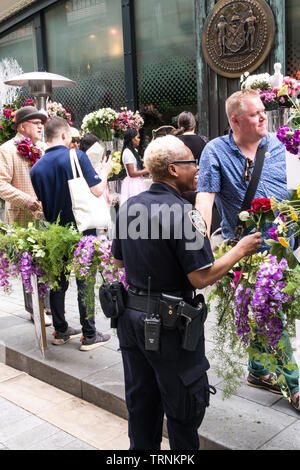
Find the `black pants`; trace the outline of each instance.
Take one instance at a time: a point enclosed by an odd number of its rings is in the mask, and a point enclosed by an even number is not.
[[[161,330],[160,352],[146,351],[144,347],[144,325],[145,313],[127,308],[118,321],[118,333],[123,361],[125,381],[126,402],[129,414],[129,428],[130,450],[159,450],[162,438],[162,430],[164,413],[166,414],[168,433],[171,450],[195,450],[199,449],[198,429],[203,419],[206,407],[209,403],[209,388],[206,371],[210,367],[204,353],[204,336],[200,340],[196,352],[189,352],[182,349],[179,330]]]
[[[82,328],[83,336],[88,337],[93,337],[96,332],[94,317],[94,285],[88,284],[84,281],[76,279],[78,295],[78,304],[80,316],[80,321]],[[61,332],[66,331],[68,324],[65,318],[65,294],[68,288],[69,283],[63,273],[59,282],[61,284],[59,289],[50,291],[50,305],[52,314],[53,324],[56,331]],[[88,300],[86,300],[86,294],[88,294]]]

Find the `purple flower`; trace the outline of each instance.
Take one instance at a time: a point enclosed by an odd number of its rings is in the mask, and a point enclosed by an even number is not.
[[[277,231],[276,227],[271,227],[268,232],[272,239],[278,241],[278,238]]]

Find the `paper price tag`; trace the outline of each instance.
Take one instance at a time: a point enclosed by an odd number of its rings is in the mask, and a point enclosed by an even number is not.
[[[294,251],[293,252],[293,253],[295,257],[298,261],[299,264],[300,262],[300,247],[299,247]]]

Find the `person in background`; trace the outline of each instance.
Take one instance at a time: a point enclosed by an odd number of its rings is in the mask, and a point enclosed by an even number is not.
[[[194,115],[190,112],[184,111],[179,115],[177,123],[178,129],[177,129],[171,133],[179,138],[192,152],[197,163],[199,164],[200,160],[201,154],[206,144],[203,138],[196,133],[196,121]]]
[[[199,165],[202,152],[204,148],[208,141],[208,139],[200,136],[196,133],[196,121],[194,115],[190,112],[184,111],[179,115],[177,123],[178,129],[172,132],[172,134],[179,138],[192,152]],[[196,177],[193,191],[188,191],[183,193],[182,196],[192,204],[195,205],[196,195],[195,191],[197,184],[197,177]],[[217,209],[215,205],[213,206],[212,225],[212,231],[216,230],[219,227],[221,219]]]
[[[127,199],[140,193],[148,189],[142,176],[150,174],[148,170],[143,168],[143,163],[141,158],[136,149],[140,142],[140,136],[138,131],[134,129],[127,129],[124,134],[124,141],[121,156],[121,160],[126,171],[127,176],[125,178],[122,183],[121,190],[121,204],[123,204]]]
[[[79,145],[79,150],[80,150],[86,153],[86,152],[94,143],[99,142],[100,142],[99,138],[93,134],[89,133],[86,133],[81,139]]]
[[[78,129],[74,127],[71,127],[71,133],[72,139],[69,148],[72,149],[78,149],[79,147],[81,138],[80,133]]]

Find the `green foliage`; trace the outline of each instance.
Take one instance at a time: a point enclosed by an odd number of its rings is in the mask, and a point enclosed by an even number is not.
[[[82,235],[72,227],[64,227],[60,225],[58,220],[54,225],[46,222],[36,228],[33,223],[29,223],[27,228],[16,225],[11,227],[0,221],[0,250],[5,250],[9,259],[17,264],[20,258],[21,254],[25,251],[31,254],[33,261],[38,263],[43,269],[46,274],[51,287],[54,288],[58,286],[57,282],[61,274],[64,273],[68,276],[72,265],[74,252]]]

